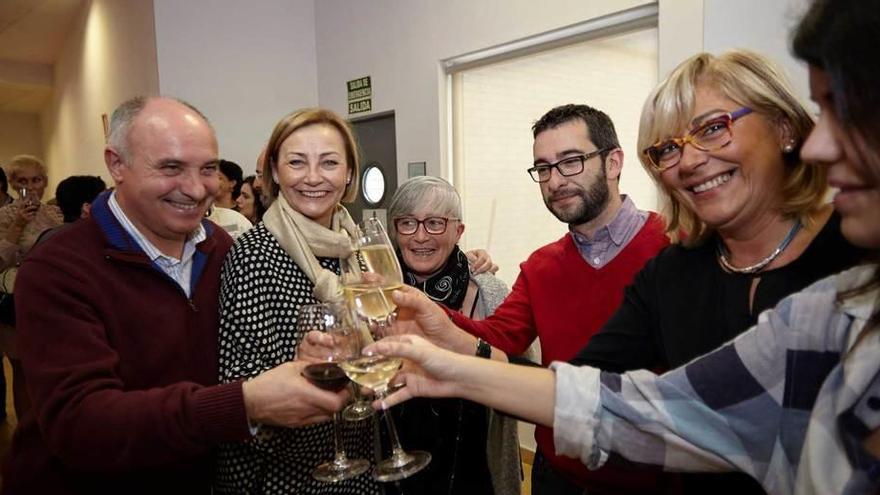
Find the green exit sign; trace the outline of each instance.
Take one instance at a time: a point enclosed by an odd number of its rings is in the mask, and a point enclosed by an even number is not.
[[[347,88],[349,114],[367,112],[372,110],[371,99],[372,95],[371,76],[365,76],[352,80],[346,82]]]

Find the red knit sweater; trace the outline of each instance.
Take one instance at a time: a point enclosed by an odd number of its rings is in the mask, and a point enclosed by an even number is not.
[[[570,234],[537,250],[520,266],[521,270],[510,294],[489,318],[477,322],[457,313],[452,314],[453,323],[511,355],[522,354],[536,337],[540,338],[543,365],[571,359],[604,324],[621,304],[625,288],[647,261],[668,245],[663,223],[657,214],[651,213],[645,225],[616,257],[600,269],[595,269],[583,259]],[[555,456],[552,429],[538,426],[535,434],[538,448],[554,467],[589,489],[597,491],[608,488],[614,493],[644,493],[646,489],[656,488],[654,473],[607,467],[596,471],[588,471],[577,459]]]

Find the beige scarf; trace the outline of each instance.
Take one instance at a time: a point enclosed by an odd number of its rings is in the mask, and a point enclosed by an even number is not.
[[[316,257],[334,257],[342,260],[353,256],[352,240],[356,235],[357,227],[346,209],[342,205],[337,205],[333,214],[330,229],[315,222],[293,209],[284,198],[280,196],[270,207],[263,217],[263,223],[285,251],[314,284],[313,294],[320,302],[338,302],[343,300],[342,284],[335,273],[322,267]]]

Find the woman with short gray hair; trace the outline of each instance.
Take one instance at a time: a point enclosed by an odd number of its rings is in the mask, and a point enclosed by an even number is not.
[[[422,399],[391,410],[411,447],[432,452],[433,460],[424,473],[401,482],[401,489],[408,493],[486,493],[507,494],[520,492],[521,472],[515,420],[475,403],[456,399]],[[421,176],[404,181],[394,195],[389,206],[389,231],[395,243],[406,283],[419,289],[434,301],[452,311],[460,311],[472,318],[481,319],[493,313],[509,291],[506,285],[489,273],[474,274],[466,256],[457,245],[463,231],[460,196],[452,185],[439,177]]]

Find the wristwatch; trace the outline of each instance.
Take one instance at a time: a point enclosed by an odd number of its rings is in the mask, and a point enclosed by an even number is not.
[[[478,338],[475,355],[482,358],[490,358],[491,354],[491,346],[487,342],[482,339]]]

